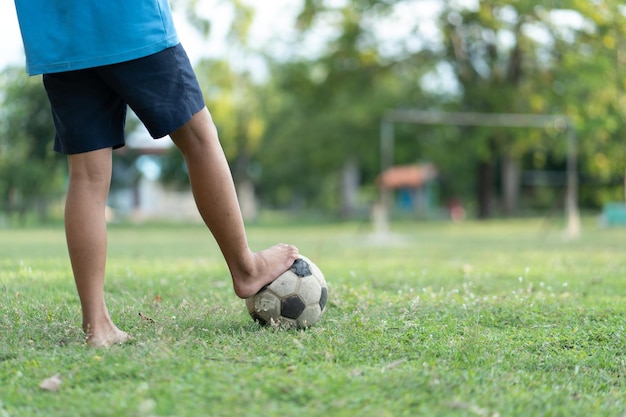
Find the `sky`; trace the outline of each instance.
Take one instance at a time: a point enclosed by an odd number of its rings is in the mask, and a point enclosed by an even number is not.
[[[9,64],[23,65],[24,61],[23,49],[21,41],[17,18],[13,1],[0,1],[0,69]]]

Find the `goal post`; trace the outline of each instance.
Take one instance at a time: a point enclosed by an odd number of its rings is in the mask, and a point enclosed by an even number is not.
[[[581,229],[578,202],[577,149],[577,140],[575,128],[570,118],[563,115],[542,115],[524,114],[456,112],[423,111],[414,109],[396,109],[387,111],[382,118],[380,128],[380,150],[381,172],[384,172],[393,165],[394,155],[394,124],[399,123],[405,123],[427,125],[445,125],[468,126],[498,127],[536,128],[541,129],[556,128],[564,132],[567,141],[566,178],[566,197],[565,201],[566,233],[569,238],[576,238],[581,234]],[[390,190],[381,187],[381,201],[383,209],[383,219],[381,223],[386,228],[388,223],[390,200]]]

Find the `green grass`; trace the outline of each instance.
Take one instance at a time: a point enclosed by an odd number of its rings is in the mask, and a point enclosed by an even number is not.
[[[586,223],[582,239],[567,242],[557,227],[546,229],[540,220],[486,222],[395,224],[393,236],[377,240],[363,225],[345,224],[249,228],[252,247],[259,249],[279,241],[293,242],[323,269],[329,284],[330,302],[321,324],[304,332],[260,328],[248,317],[242,300],[235,298],[223,260],[210,236],[199,225],[110,227],[107,302],[116,322],[135,337],[130,345],[94,350],[83,346],[80,313],[61,229],[0,230],[0,416],[376,416],[626,416],[626,229],[600,229]],[[61,389],[55,393],[40,390],[39,382],[57,373],[62,377]]]

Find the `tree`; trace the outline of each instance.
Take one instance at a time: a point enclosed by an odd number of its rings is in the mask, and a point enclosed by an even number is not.
[[[338,6],[322,1],[306,1],[298,20],[303,36],[316,36],[316,27],[323,24],[325,31],[334,33],[318,56],[294,55],[286,62],[274,59],[271,66],[272,79],[266,88],[264,114],[269,122],[260,159],[263,169],[263,184],[267,185],[266,202],[279,206],[298,205],[330,209],[344,216],[354,215],[356,208],[354,193],[350,189],[356,178],[361,177],[363,183],[374,184],[374,178],[380,173],[379,146],[379,125],[382,115],[388,108],[419,102],[422,97],[418,79],[430,68],[425,54],[408,54],[404,50],[394,55],[385,55],[371,25],[372,21],[388,16],[397,2],[381,1],[351,1]],[[294,50],[302,49],[306,43],[305,39],[293,46]]]
[[[618,68],[617,42],[623,37],[624,21],[623,9],[614,4],[573,0],[539,4],[529,1],[512,2],[489,0],[480,2],[476,9],[467,9],[449,1],[440,17],[445,45],[441,58],[452,69],[461,92],[454,110],[467,111],[518,113],[564,114],[575,120],[582,146],[581,159],[583,169],[596,178],[602,168],[606,177],[623,171],[624,162],[621,156],[607,161],[610,148],[598,146],[600,141],[589,136],[603,137],[605,144],[617,145],[624,142],[615,136],[621,125],[623,109],[618,109],[620,78]],[[475,147],[472,154],[477,164],[477,196],[479,217],[488,217],[494,196],[495,166],[503,166],[500,176],[502,185],[517,186],[506,175],[518,176],[524,155],[534,151],[545,156],[534,161],[565,160],[565,144],[558,129],[540,131],[479,129],[464,132]],[[504,212],[512,210],[511,191],[503,188]]]
[[[626,58],[624,51],[626,44],[626,9],[615,2],[601,1],[592,3],[580,0],[573,0],[568,3],[572,12],[578,14],[580,23],[576,26],[560,28],[565,32],[555,45],[554,81],[557,93],[554,105],[574,119],[579,132],[581,153],[581,169],[588,186],[583,186],[581,196],[588,204],[596,206],[612,200],[624,200],[626,193],[624,180],[626,167]],[[598,187],[607,183],[609,187]]]
[[[529,36],[528,28],[536,24],[540,19],[535,12],[536,8],[533,2],[523,1],[511,3],[504,0],[481,1],[476,9],[459,8],[456,4],[448,3],[441,16],[441,25],[444,41],[441,58],[452,70],[460,89],[460,95],[455,110],[462,111],[492,113],[539,113],[546,110],[537,106],[537,102],[543,102],[544,98],[537,94],[545,80],[550,63],[543,62],[538,54],[539,44]],[[476,196],[478,217],[485,218],[491,216],[497,161],[502,162],[502,183],[506,185],[504,210],[508,213],[513,213],[518,195],[515,190],[521,156],[537,143],[543,133],[524,129],[463,129],[463,135],[470,144],[467,155],[476,160]]]

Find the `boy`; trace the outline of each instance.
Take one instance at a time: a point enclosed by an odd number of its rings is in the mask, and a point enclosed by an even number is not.
[[[65,230],[70,259],[83,314],[83,327],[88,345],[96,347],[122,343],[130,337],[111,321],[104,299],[104,283],[106,256],[106,226],[104,211],[110,183],[112,150],[124,145],[124,122],[127,105],[132,108],[155,139],[169,135],[184,156],[188,169],[192,190],[199,212],[218,243],[230,271],[235,294],[243,299],[251,296],[290,267],[299,254],[293,245],[279,244],[257,253],[249,248],[231,174],[209,112],[204,105],[202,94],[186,54],[178,40],[167,0],[111,0],[100,2],[68,0],[15,0],[26,56],[26,68],[29,75],[43,74],[43,82],[50,101],[56,132],[54,149],[68,156],[69,178],[65,210]]]

